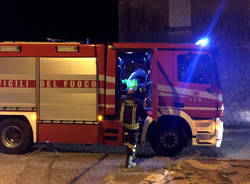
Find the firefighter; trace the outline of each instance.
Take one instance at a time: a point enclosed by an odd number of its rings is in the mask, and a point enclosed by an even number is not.
[[[139,124],[137,120],[138,120],[139,116],[143,116],[144,112],[143,107],[143,102],[142,102],[138,99],[136,99],[136,94],[137,86],[132,86],[134,87],[130,87],[127,93],[127,96],[125,100],[122,104],[121,109],[120,120],[128,134],[127,151],[126,168],[131,168],[136,166],[136,162],[134,160],[135,158],[136,146],[138,139],[138,134]]]

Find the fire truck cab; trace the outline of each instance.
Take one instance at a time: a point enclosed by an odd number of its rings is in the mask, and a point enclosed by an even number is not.
[[[215,146],[220,147],[223,134],[223,123],[220,119],[223,115],[222,95],[215,58],[209,47],[202,47],[191,44],[143,43],[114,43],[106,46],[101,44],[59,43],[1,42],[0,47],[0,151],[6,153],[26,153],[31,145],[38,142],[95,144],[114,145],[123,145],[126,141],[126,133],[119,121],[121,101],[126,95],[126,88],[121,81],[125,79],[129,80],[136,79],[138,83],[137,98],[145,101],[145,110],[148,115],[145,119],[140,119],[140,142],[144,143],[148,138],[153,149],[160,155],[173,156],[179,153],[187,144],[190,138],[194,146]]]

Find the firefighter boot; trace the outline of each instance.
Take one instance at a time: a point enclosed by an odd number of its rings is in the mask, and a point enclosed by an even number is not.
[[[133,156],[129,155],[127,157],[126,164],[126,168],[131,168],[136,166],[136,164],[137,163],[133,162]]]
[[[136,158],[135,153],[134,151],[132,154],[132,161],[135,162]]]

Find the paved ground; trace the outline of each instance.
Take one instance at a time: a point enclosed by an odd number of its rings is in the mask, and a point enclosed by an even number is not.
[[[229,184],[233,183],[238,184],[250,184],[250,131],[245,129],[236,131],[232,129],[226,129],[223,144],[221,148],[217,149],[212,147],[208,148],[189,147],[176,157],[162,157],[154,156],[153,151],[149,147],[145,149],[140,148],[137,161],[138,166],[132,169],[124,169],[125,162],[124,147],[116,148],[100,146],[66,145],[59,144],[54,147],[48,147],[44,145],[37,145],[34,151],[24,155],[12,155],[0,154],[0,184],[86,184],[101,184],[105,183],[110,184],[116,184],[139,183],[143,184],[162,183],[178,183],[217,184]]]
[[[134,183],[147,184],[184,184],[222,184],[250,184],[250,160],[222,160],[209,159],[205,160],[190,160],[182,161],[175,165],[168,167],[163,168],[155,172],[150,173],[140,170],[140,167],[134,169],[129,172],[134,172],[136,176],[135,178],[131,178],[131,174],[127,172],[116,172],[107,176],[105,179],[105,182],[111,184],[119,183],[120,184]]]
[[[41,153],[29,154],[21,156],[13,155],[1,155],[0,159],[1,163],[0,180],[0,184],[87,184],[91,183],[96,184],[100,184],[104,183],[111,184],[119,184],[142,183],[140,184],[166,183],[175,184],[173,183],[212,184],[229,184],[233,183],[238,184],[250,184],[250,160],[244,160],[240,159],[232,160],[214,159],[184,160],[178,161],[172,165],[168,164],[171,162],[169,158],[157,157],[153,157],[140,160],[137,167],[130,169],[125,169],[124,166],[125,159],[123,155],[115,154],[106,155],[108,154],[68,153],[58,154],[54,153],[40,152]]]

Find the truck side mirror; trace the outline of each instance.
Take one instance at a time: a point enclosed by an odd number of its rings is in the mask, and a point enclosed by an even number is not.
[[[211,51],[212,55],[216,58],[217,57],[219,57],[219,53],[217,48],[215,47],[211,47]]]
[[[209,93],[212,93],[212,89],[211,91],[212,88],[210,87],[205,90]]]
[[[216,88],[213,86],[210,87],[205,90],[209,93],[216,93]]]

